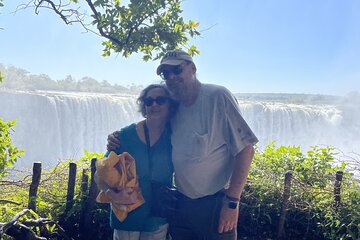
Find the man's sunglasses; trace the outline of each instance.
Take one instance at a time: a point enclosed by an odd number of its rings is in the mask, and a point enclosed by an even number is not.
[[[153,105],[153,104],[155,101],[157,105],[164,105],[169,99],[168,97],[160,96],[156,97],[155,99],[150,97],[145,98],[143,101],[145,105],[145,106],[149,107]]]
[[[170,76],[171,73],[177,76],[181,74],[183,71],[183,66],[181,65],[176,65],[178,66],[174,66],[170,68],[165,69],[161,71],[160,75],[162,79],[167,80],[171,77]]]

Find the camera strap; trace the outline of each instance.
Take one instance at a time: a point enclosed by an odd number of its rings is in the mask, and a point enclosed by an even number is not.
[[[152,180],[152,160],[150,154],[150,139],[149,132],[146,122],[146,120],[145,120],[143,125],[145,138],[146,142],[147,150],[148,159],[150,175],[150,180]]]

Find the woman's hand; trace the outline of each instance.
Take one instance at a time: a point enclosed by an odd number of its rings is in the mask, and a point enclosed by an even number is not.
[[[108,135],[107,142],[107,150],[110,151],[115,151],[120,148],[121,144],[118,138],[119,136],[120,131],[116,131]]]

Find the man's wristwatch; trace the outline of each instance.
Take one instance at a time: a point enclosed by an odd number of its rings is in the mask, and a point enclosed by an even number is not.
[[[224,201],[225,199],[225,204],[227,204],[227,207],[231,209],[234,209],[238,208],[239,204],[239,199],[231,197],[227,195],[225,195]]]
[[[240,202],[229,201],[227,207],[228,205],[228,208],[232,209],[236,209],[238,207],[239,203]]]

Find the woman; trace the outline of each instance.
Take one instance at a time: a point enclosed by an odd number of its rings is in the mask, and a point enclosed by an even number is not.
[[[170,130],[168,122],[171,116],[175,113],[177,105],[170,97],[169,92],[165,85],[157,84],[152,84],[145,88],[141,93],[137,101],[141,113],[146,119],[130,125],[121,129],[118,138],[121,143],[121,147],[116,153],[128,152],[135,160],[136,166],[136,170],[142,194],[145,200],[144,204],[130,212],[123,222],[119,221],[113,211],[111,211],[110,220],[110,224],[114,231],[113,240],[143,240],[148,239],[155,240],[161,240],[166,239],[168,225],[165,218],[156,216],[156,209],[154,209],[156,198],[153,193],[158,185],[163,185],[172,186],[173,169],[171,159],[171,153]]]

